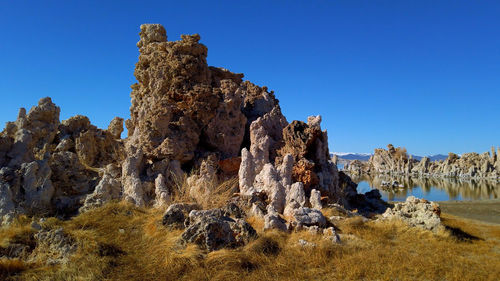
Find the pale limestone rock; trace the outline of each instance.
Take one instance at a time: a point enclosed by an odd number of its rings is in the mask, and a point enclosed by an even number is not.
[[[246,118],[241,111],[242,97],[237,84],[230,80],[221,80],[221,87],[223,95],[223,101],[219,103],[219,105],[215,113],[215,117],[210,120],[206,129],[206,139],[203,140],[220,152],[223,159],[233,157],[239,154],[245,131]]]
[[[318,190],[314,189],[311,191],[310,199],[309,199],[311,207],[315,209],[321,210],[322,208],[321,198],[321,194]]]
[[[159,174],[155,180],[155,193],[156,197],[155,202],[155,206],[159,207],[163,207],[168,205],[171,201],[169,192],[165,182],[165,178],[163,174]]]
[[[278,211],[276,209],[273,205],[269,204],[266,208],[267,214],[279,215]]]
[[[419,162],[406,154],[406,149],[400,147],[396,148],[392,145],[388,145],[388,150],[376,149],[374,154],[367,163],[351,163],[348,168],[349,172],[357,174],[363,173],[372,174],[411,175],[415,176],[432,177],[483,178],[499,180],[499,170],[494,160],[498,161],[498,156],[492,147],[491,153],[486,152],[482,154],[474,153],[466,153],[460,156],[454,153],[449,153],[447,158],[443,161],[432,161],[427,157],[422,158]]]
[[[299,203],[295,201],[290,201],[292,202],[287,203],[283,212],[283,215],[287,217],[293,216],[292,215],[294,210],[301,207]]]
[[[274,159],[276,158],[278,150],[283,146],[283,130],[288,124],[285,117],[282,115],[281,110],[277,104],[271,111],[258,118],[250,124],[250,140],[251,144],[250,149],[257,164],[255,170],[260,171],[261,166],[259,163],[265,164],[270,162],[274,163]]]
[[[263,167],[261,172],[257,175],[254,182],[254,186],[257,191],[265,191],[268,195],[269,200],[271,205],[275,208],[277,212],[282,213],[284,209],[286,200],[285,195],[285,190],[280,182],[278,174],[276,170],[273,165],[268,163]]]
[[[430,202],[424,199],[419,199],[413,196],[409,196],[404,203],[395,203],[394,208],[388,208],[382,216],[385,219],[398,219],[402,220],[411,226],[418,227],[429,230],[436,231],[443,228],[440,217],[440,210],[439,205],[433,202]]]
[[[292,212],[292,217],[291,224],[295,230],[299,230],[303,228],[303,227],[316,226],[323,228],[325,227],[327,222],[325,217],[323,215],[319,210],[305,207],[301,207],[296,209]]]
[[[309,116],[307,119],[307,124],[311,127],[317,128],[320,129],[320,125],[322,120],[321,115],[316,115],[318,116]]]
[[[281,178],[281,182],[283,186],[287,189],[289,189],[292,183],[292,173],[294,162],[292,154],[288,154],[283,157],[283,161],[280,167],[279,168],[279,173]]]
[[[122,188],[120,180],[115,167],[111,163],[106,169],[106,171],[92,193],[86,196],[84,204],[80,209],[80,212],[84,212],[89,210],[103,205],[103,204],[112,200],[115,200],[120,198],[122,192]]]
[[[297,182],[293,184],[292,184],[290,189],[288,193],[286,195],[286,204],[288,205],[294,202],[298,203],[298,206],[303,207],[305,207],[306,201],[306,196],[304,191],[304,187],[302,182]]]
[[[250,151],[252,155],[253,159],[255,173],[258,174],[263,168],[265,164],[269,163],[269,151],[271,143],[271,140],[262,124],[264,119],[260,117],[250,125],[250,136],[251,144]]]
[[[143,184],[139,176],[140,169],[142,168],[143,154],[141,150],[136,148],[130,145],[127,149],[127,157],[123,163],[122,170],[122,183],[123,187],[124,199],[125,199],[139,206],[145,206]]]
[[[332,157],[332,162],[333,162],[336,167],[338,163],[338,157],[335,153]]]
[[[140,34],[141,38],[138,44],[140,56],[134,73],[139,83],[132,85],[132,94],[131,119],[125,122],[130,136],[137,135],[134,145],[143,150],[148,161],[156,161],[166,159],[177,160],[182,164],[195,160],[195,151],[197,155],[216,150],[221,158],[237,157],[245,134],[246,118],[241,110],[243,90],[241,86],[243,74],[235,74],[223,69],[208,66],[206,60],[207,48],[198,42],[200,35],[182,35],[182,40],[168,43],[165,29],[160,25],[142,25]]]
[[[33,141],[33,134],[29,130],[25,129],[20,129],[15,132],[14,141],[12,146],[12,150],[6,155],[11,159],[9,166],[13,167],[21,165],[21,163],[26,162],[32,161],[34,158],[33,152],[30,148]]]
[[[238,175],[239,179],[239,183],[240,191],[241,195],[250,195],[258,190],[253,187],[253,183],[255,178],[255,172],[253,158],[251,153],[244,147],[241,152],[241,156],[242,160],[240,166]]]
[[[303,248],[314,248],[318,246],[316,244],[303,239],[299,239],[298,241],[298,245],[302,247]]]
[[[200,205],[189,203],[177,203],[169,205],[162,218],[162,224],[169,227],[176,228],[183,228],[186,218],[191,211],[201,209]]]
[[[49,163],[52,171],[51,180],[56,189],[54,195],[53,201],[56,202],[70,194],[76,197],[84,196],[92,191],[94,184],[93,182],[99,182],[99,175],[94,171],[90,170],[83,164],[81,162],[76,153],[69,151],[64,151],[60,152],[54,152],[51,156]],[[60,211],[69,207],[71,211],[76,210],[78,206],[73,207],[69,206],[59,206],[63,208]]]
[[[268,214],[264,216],[264,231],[267,230],[276,229],[282,231],[288,231],[287,224],[286,226],[286,221],[276,214]]]
[[[10,187],[7,183],[0,179],[0,226],[6,224],[10,223],[10,222],[14,216],[15,212],[15,206],[14,204]]]
[[[52,215],[56,212],[62,216],[77,211],[81,206],[86,195],[94,190],[96,185],[101,179],[100,173],[107,164],[119,162],[123,155],[120,142],[113,140],[111,134],[91,125],[87,117],[81,116],[76,116],[62,122],[58,121],[60,109],[49,98],[43,98],[27,114],[25,109],[21,108],[16,121],[8,123],[5,130],[0,134],[0,167],[8,168],[8,177],[3,180],[9,186],[16,212],[20,213]]]
[[[26,209],[30,209],[35,212],[49,209],[51,200],[54,193],[54,187],[50,178],[52,172],[46,160],[42,161],[36,161],[28,163],[24,163],[21,165],[22,177],[22,184],[25,194],[25,200],[23,205]]]

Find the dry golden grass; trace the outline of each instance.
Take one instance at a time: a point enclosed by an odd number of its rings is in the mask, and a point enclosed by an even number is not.
[[[32,238],[34,232],[30,225],[31,219],[26,216],[20,216],[15,219],[8,228],[4,227],[0,228],[0,247],[5,247],[12,243],[28,243]]]
[[[26,265],[22,260],[16,259],[12,259],[0,258],[0,279],[3,280],[24,270],[28,267]]]
[[[161,224],[161,210],[139,208],[123,202],[115,202],[78,216],[68,221],[49,220],[45,225],[51,227],[62,227],[78,242],[79,248],[69,264],[57,266],[46,266],[40,261],[27,265],[19,261],[0,261],[0,270],[12,280],[338,280],[497,280],[500,275],[500,226],[467,221],[444,214],[444,222],[448,225],[480,238],[479,240],[461,240],[446,232],[435,234],[415,228],[410,228],[399,222],[382,222],[372,221],[365,223],[358,218],[346,219],[336,224],[342,233],[343,244],[335,245],[319,236],[304,232],[288,234],[272,231],[262,233],[262,220],[249,217],[249,221],[259,232],[260,237],[240,249],[226,249],[209,253],[204,252],[194,245],[180,246],[177,242],[182,230],[167,230]],[[20,228],[26,230],[27,221],[16,225],[15,235],[2,229],[2,239],[17,237],[22,237]],[[298,239],[304,239],[317,245],[313,248],[298,246]]]
[[[233,195],[238,186],[238,178],[236,177],[220,182],[216,180],[208,182],[192,183],[191,184],[200,184],[203,186],[195,186],[196,190],[203,191],[207,190],[210,196],[202,196],[192,197],[189,192],[193,186],[189,184],[188,177],[185,173],[182,178],[177,177],[173,174],[173,188],[172,201],[178,203],[196,203],[205,209],[208,209],[221,207],[227,203],[227,202]],[[191,175],[195,175],[199,172],[195,171],[191,172]]]

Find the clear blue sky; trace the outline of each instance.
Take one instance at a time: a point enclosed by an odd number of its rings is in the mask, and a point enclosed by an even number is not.
[[[246,79],[274,90],[288,120],[305,120],[308,115],[323,115],[323,127],[328,130],[331,151],[369,152],[388,143],[407,147],[409,152],[422,155],[435,153],[485,151],[492,145],[500,145],[500,2],[494,1],[192,1],[102,1],[0,0],[0,25],[2,29],[0,45],[0,88],[1,100],[0,123],[16,119],[19,106],[29,108],[42,97],[49,96],[60,106],[62,120],[77,114],[87,115],[98,127],[105,127],[114,116],[129,117],[130,85],[136,82],[132,72],[138,56],[136,45],[140,23],[160,23],[165,26],[169,40],[178,40],[181,34],[199,33],[203,44],[208,46],[208,64],[244,73]]]

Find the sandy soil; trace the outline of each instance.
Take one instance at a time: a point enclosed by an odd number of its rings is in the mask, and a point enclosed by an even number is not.
[[[477,220],[489,223],[500,224],[500,199],[495,199],[493,200],[462,201],[448,201],[438,202],[441,208],[442,212],[447,213],[452,215],[469,219]]]

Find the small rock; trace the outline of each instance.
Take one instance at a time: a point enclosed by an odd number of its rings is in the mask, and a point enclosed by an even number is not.
[[[37,231],[40,231],[42,228],[42,226],[38,223],[34,221],[31,223],[31,228],[32,228]]]
[[[255,230],[247,223],[241,219],[234,219],[224,216],[218,216],[207,213],[202,214],[201,212],[192,211],[190,214],[191,223],[181,236],[181,240],[184,242],[194,243],[207,250],[212,251],[224,248],[232,248],[244,245],[257,235]]]
[[[335,244],[340,244],[341,242],[340,236],[337,234],[334,227],[328,227],[330,228],[323,229],[323,234],[325,238],[331,241]]]
[[[420,227],[424,229],[435,231],[443,227],[440,218],[440,209],[438,204],[424,200],[419,199],[413,196],[409,196],[404,203],[395,203],[394,208],[389,208],[381,215],[385,219],[401,219],[409,225],[415,227]]]
[[[294,228],[298,230],[305,226],[313,226],[326,227],[326,219],[323,215],[320,210],[303,207],[300,208],[296,209],[292,212],[292,220],[291,222]]]
[[[196,204],[180,203],[176,203],[169,206],[165,212],[163,216],[162,223],[165,226],[176,228],[183,228],[186,216],[186,214],[192,211],[201,208]]]
[[[276,229],[284,232],[288,231],[288,228],[286,224],[286,221],[278,215],[276,214],[266,214],[264,218],[265,225],[264,226],[264,230]]]
[[[303,247],[304,248],[312,248],[316,247],[316,244],[311,242],[309,242],[303,239],[299,239],[298,242],[299,246]]]

